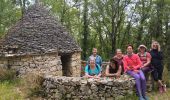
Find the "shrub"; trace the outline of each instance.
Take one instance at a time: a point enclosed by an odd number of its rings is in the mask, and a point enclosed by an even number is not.
[[[14,80],[16,77],[16,71],[11,69],[5,69],[1,67],[0,68],[0,81],[9,80]]]
[[[25,95],[29,98],[36,96],[43,96],[44,94],[43,90],[42,89],[42,84],[44,80],[43,75],[38,73],[29,73],[25,75],[26,76],[21,77],[21,81],[22,80],[20,84],[20,89],[21,87],[22,91],[26,92],[23,94],[27,94]]]
[[[168,69],[167,65],[168,67],[167,63],[164,67],[163,76],[163,80],[165,84],[169,87],[170,87],[170,78],[168,70]]]

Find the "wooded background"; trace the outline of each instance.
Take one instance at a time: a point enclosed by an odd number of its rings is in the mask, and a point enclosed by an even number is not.
[[[33,4],[37,1],[41,1],[51,12],[62,25],[66,27],[82,48],[82,59],[86,61],[91,52],[93,47],[98,48],[99,55],[106,61],[114,55],[116,49],[118,48],[122,49],[125,54],[125,48],[128,43],[133,44],[136,52],[137,52],[137,47],[141,44],[145,44],[150,50],[152,40],[156,40],[160,42],[162,50],[165,56],[164,59],[166,65],[170,66],[170,5],[170,0],[35,0],[1,0],[0,5],[0,36],[3,37],[11,26],[15,24],[22,16],[24,12],[29,6]]]

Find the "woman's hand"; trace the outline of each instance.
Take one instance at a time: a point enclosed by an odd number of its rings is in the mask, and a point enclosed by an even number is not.
[[[127,70],[133,70],[133,66],[129,66],[128,65]]]
[[[119,73],[117,73],[115,74],[116,78],[120,78],[121,74]]]
[[[100,77],[97,75],[96,74],[93,78],[99,79]]]
[[[139,70],[134,70],[135,73],[139,73]]]
[[[133,69],[133,66],[129,66],[130,69]]]

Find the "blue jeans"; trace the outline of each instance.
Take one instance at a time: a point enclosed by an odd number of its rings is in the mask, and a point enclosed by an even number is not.
[[[137,94],[140,98],[141,96],[145,97],[146,87],[146,80],[144,74],[140,69],[138,73],[137,73],[133,71],[127,71],[127,75],[128,74],[134,78],[135,78],[136,86]]]

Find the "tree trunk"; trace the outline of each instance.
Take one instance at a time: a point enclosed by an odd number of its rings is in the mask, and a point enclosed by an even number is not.
[[[83,57],[81,58],[86,59],[87,54],[88,42],[88,34],[89,36],[88,27],[88,10],[87,6],[88,4],[88,0],[84,0],[84,6],[83,19],[83,41],[82,39],[83,43],[82,45],[83,51]]]
[[[115,26],[115,21],[114,21],[116,16],[115,12],[116,14],[116,9],[114,0],[113,0],[112,5],[112,10],[111,23],[112,27],[111,34],[111,43],[112,49],[112,53],[114,53],[116,48],[116,39]]]
[[[26,6],[25,7],[26,3],[26,0],[21,0],[19,1],[20,3],[21,11],[22,15],[22,17],[25,12]]]

